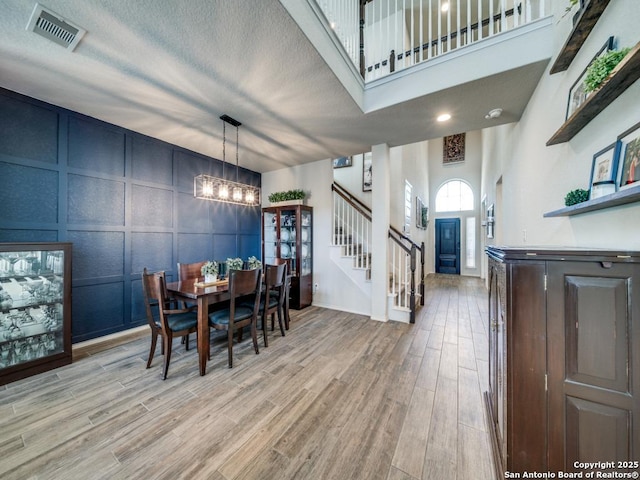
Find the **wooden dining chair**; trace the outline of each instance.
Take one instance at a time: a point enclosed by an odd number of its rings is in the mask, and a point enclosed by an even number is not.
[[[284,310],[286,271],[286,264],[282,263],[278,265],[265,265],[265,273],[264,277],[265,289],[264,294],[260,297],[259,316],[261,318],[265,347],[268,346],[267,325],[269,316],[271,317],[271,330],[274,331],[274,318],[277,313],[281,334],[285,337],[285,331],[283,322]]]
[[[233,367],[233,337],[236,330],[240,341],[243,327],[250,326],[255,353],[259,353],[256,327],[261,291],[261,268],[252,270],[231,270],[228,275],[229,281],[229,292],[230,298],[228,307],[209,314],[209,326],[217,330],[227,330],[228,362],[229,369]],[[255,299],[252,303],[242,303],[247,296]]]
[[[282,302],[284,318],[285,330],[289,330],[290,320],[290,312],[289,307],[290,303],[291,277],[291,259],[275,258],[274,264],[277,265],[282,264],[286,264],[285,274],[284,291],[284,301]],[[271,296],[279,297],[280,294],[278,290],[270,292]]]
[[[178,275],[178,281],[181,281],[193,278],[198,278],[203,276],[201,272],[201,268],[207,261],[201,261],[203,262],[187,263],[177,263]]]
[[[177,262],[178,277],[178,281],[182,281],[190,279],[196,279],[202,277],[201,268],[207,261],[200,261],[202,262],[186,263]],[[183,308],[193,307],[196,304],[190,304],[183,301]],[[188,344],[189,338],[188,334],[181,342]]]
[[[174,309],[166,294],[165,272],[149,273],[145,267],[142,276],[143,291],[148,322],[152,332],[151,346],[146,368],[150,368],[156,348],[158,335],[162,336],[162,352],[164,356],[163,371],[163,380],[166,379],[171,357],[173,336],[186,336],[186,349],[189,349],[188,334],[197,331],[197,312],[194,307],[183,309]],[[157,309],[157,318],[154,314],[154,309]]]

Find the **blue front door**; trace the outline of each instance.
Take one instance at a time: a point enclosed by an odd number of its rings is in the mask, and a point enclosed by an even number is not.
[[[460,274],[460,218],[451,218],[449,219],[436,219],[435,228],[435,233],[436,239],[435,243],[436,249],[435,255],[436,259],[436,273],[456,274]]]

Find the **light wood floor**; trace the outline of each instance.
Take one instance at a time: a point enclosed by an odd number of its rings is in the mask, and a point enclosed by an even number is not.
[[[255,356],[248,338],[234,348],[234,369],[227,369],[226,347],[217,336],[205,378],[198,375],[195,345],[188,353],[176,340],[168,380],[162,382],[160,349],[151,369],[145,370],[149,336],[103,350],[80,351],[72,365],[0,388],[0,478],[7,479],[245,479],[333,479],[444,480],[493,478],[481,396],[487,381],[487,293],[480,279],[438,275],[428,277],[426,302],[414,325],[375,322],[358,315],[312,307],[293,313],[291,328],[285,338],[273,333],[268,347]]]

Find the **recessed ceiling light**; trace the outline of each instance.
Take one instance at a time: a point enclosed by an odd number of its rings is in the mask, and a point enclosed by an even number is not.
[[[449,2],[446,2],[441,5],[441,10],[443,13],[448,11],[449,9]]]
[[[443,113],[437,117],[437,121],[440,122],[449,121],[447,120],[451,119],[451,115],[447,113]]]

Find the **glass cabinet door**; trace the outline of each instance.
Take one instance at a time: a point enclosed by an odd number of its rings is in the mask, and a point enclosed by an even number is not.
[[[263,234],[264,244],[263,263],[268,264],[274,264],[278,255],[277,248],[278,234],[277,230],[278,226],[278,215],[274,212],[264,211],[263,216],[264,231]]]
[[[300,245],[301,250],[300,254],[301,262],[301,275],[307,275],[311,273],[312,269],[312,236],[311,227],[312,229],[311,215],[311,211],[301,210]]]
[[[20,244],[9,244],[8,251],[0,251],[0,384],[28,375],[29,364],[42,363],[45,359],[55,357],[67,357],[70,362],[70,341],[67,337],[70,330],[66,324],[68,315],[65,311],[65,294],[68,295],[69,283],[70,247],[63,246],[37,250],[32,248],[19,249]],[[19,375],[22,370],[26,375]]]
[[[280,258],[287,259],[291,259],[291,274],[295,276],[298,274],[298,268],[296,260],[296,210],[282,210],[280,217]]]

